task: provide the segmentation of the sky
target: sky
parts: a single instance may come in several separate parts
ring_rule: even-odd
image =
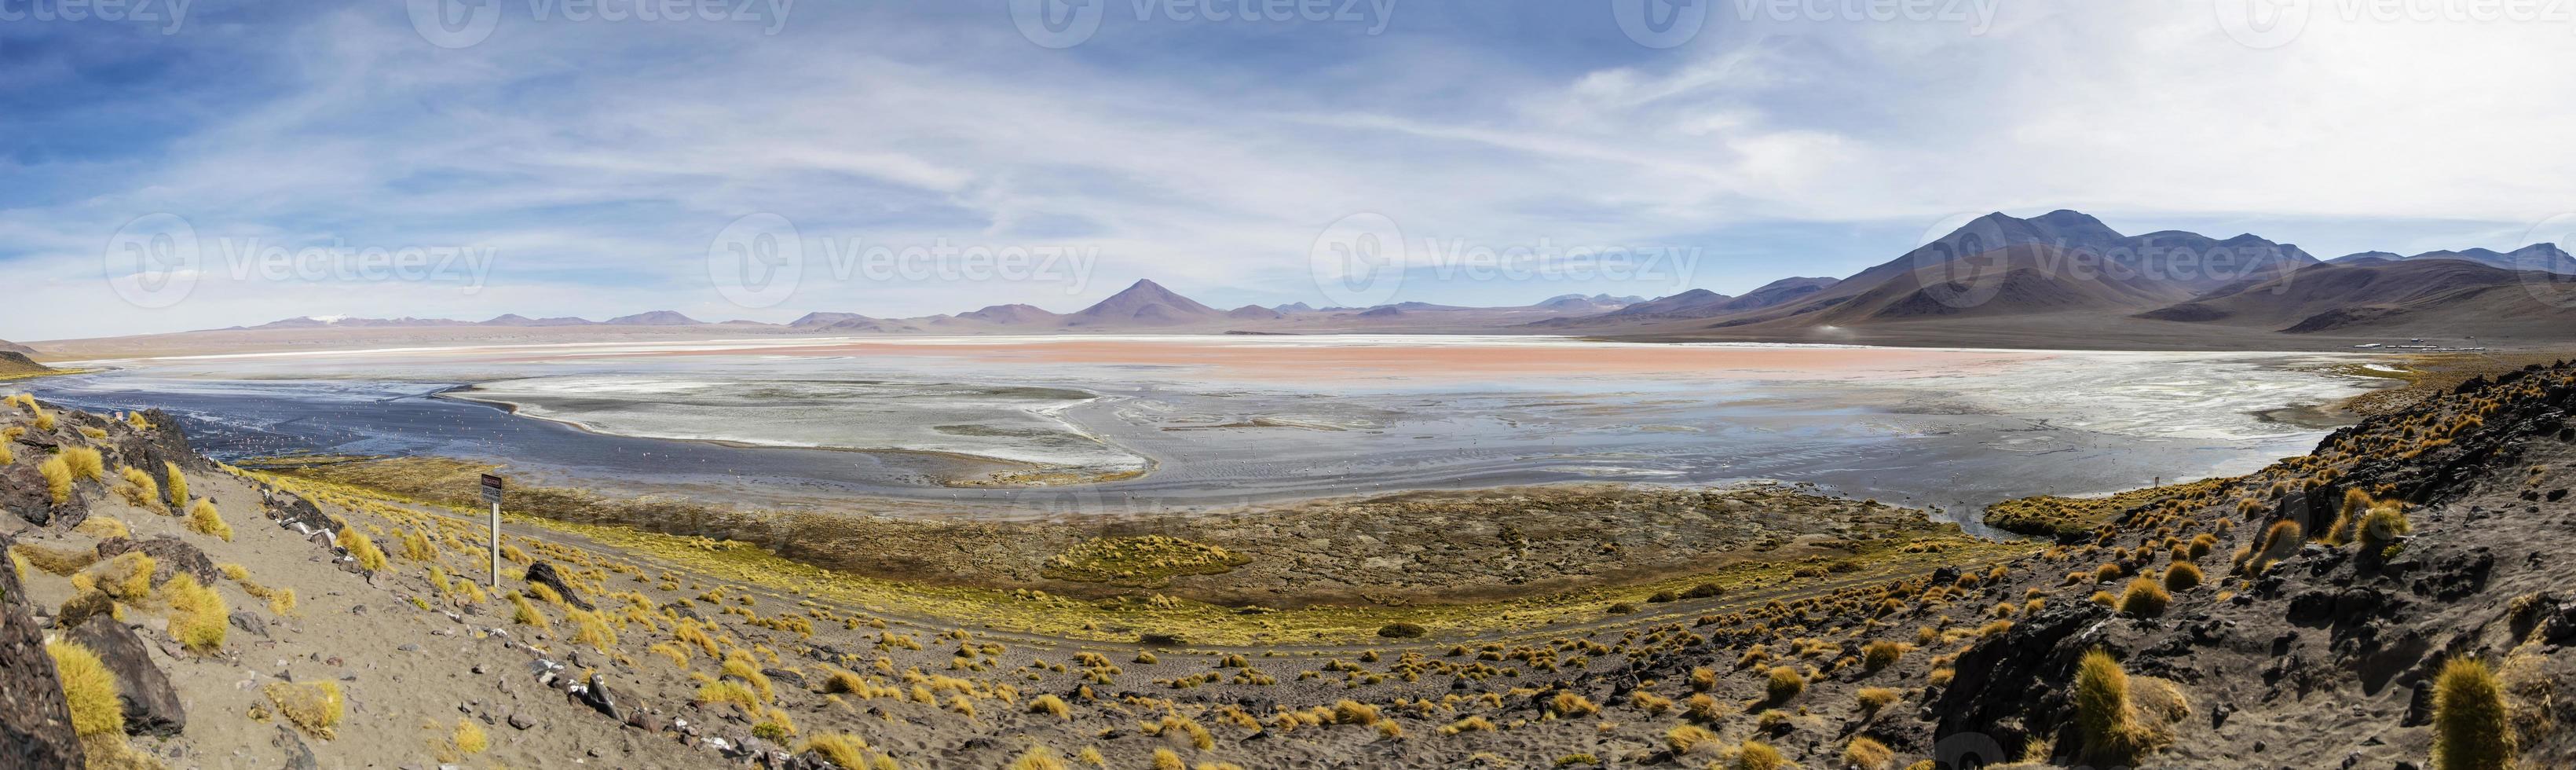
[[[1661,296],[1695,287],[1736,294],[1780,276],[1848,276],[1990,210],[2025,216],[2073,207],[2124,231],[2251,232],[2326,256],[2575,241],[2576,21],[2562,8],[2497,0],[2181,0],[2145,3],[2021,3],[1993,0],[1151,0],[843,2],[776,0],[417,0],[361,3],[0,0],[0,267],[14,300],[0,315],[0,339],[43,340],[248,325],[295,316],[612,316],[666,308],[706,320],[788,321],[811,310],[909,317],[1018,301],[1069,312],[1146,277],[1210,305],[1522,304],[1565,293]]]

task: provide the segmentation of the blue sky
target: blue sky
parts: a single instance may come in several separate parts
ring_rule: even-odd
[[[1899,254],[1967,215],[2079,208],[2127,232],[2172,228],[2263,234],[2329,256],[2366,249],[2509,248],[2568,230],[2576,81],[2564,78],[2576,24],[2565,19],[2395,18],[2365,0],[2313,4],[2285,38],[2226,24],[2243,3],[1933,3],[1912,16],[1859,2],[1725,0],[1680,40],[1632,38],[1619,16],[1662,0],[1325,3],[1356,18],[1208,21],[1199,3],[1098,0],[1099,28],[1076,41],[1023,34],[1010,0],[900,3],[724,2],[715,18],[657,19],[601,17],[563,0],[492,0],[489,34],[424,31],[404,3],[154,3],[155,19],[0,19],[0,262],[20,299],[0,315],[0,338],[38,340],[252,324],[289,316],[614,315],[668,307],[707,319],[786,320],[813,309],[903,317],[1019,301],[1069,311],[1145,277],[1217,306],[1331,301],[1318,278],[1318,239],[1357,214],[1401,232],[1399,301],[1512,305],[1564,293],[1739,292],[1782,275],[1845,275]],[[835,275],[829,256],[933,246],[1079,257],[1009,275]],[[747,300],[720,287],[721,248],[753,214],[793,226],[801,281]],[[1457,266],[1458,254],[1527,252],[1664,254],[1625,272],[1561,253],[1515,280]],[[197,256],[174,285],[132,253],[182,242]],[[362,270],[366,253],[412,262]]]

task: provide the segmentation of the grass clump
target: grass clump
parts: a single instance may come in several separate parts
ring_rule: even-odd
[[[127,467],[120,471],[122,482],[112,490],[131,506],[167,515],[169,509],[162,503],[158,484],[151,475],[137,468]]]
[[[858,735],[846,733],[834,733],[814,736],[805,741],[799,752],[814,752],[830,760],[840,768],[869,768],[878,756],[869,751],[871,745]]]
[[[1880,640],[1864,645],[1862,652],[1862,661],[1866,668],[1871,671],[1882,669],[1897,662],[1906,651],[1906,646],[1899,642]]]
[[[1881,687],[1865,687],[1855,691],[1855,697],[1864,713],[1875,713],[1898,701],[1901,697],[1900,693],[1893,689]]]
[[[271,683],[263,689],[263,694],[289,722],[307,733],[326,740],[335,737],[335,727],[343,717],[344,699],[338,684],[332,681]]]
[[[165,470],[167,501],[169,506],[174,510],[184,506],[190,496],[188,483],[180,468],[174,463],[165,463]]]
[[[1033,699],[1027,709],[1029,713],[1043,713],[1062,719],[1071,719],[1070,707],[1058,696],[1053,694],[1046,694]]]
[[[123,711],[118,699],[119,685],[114,674],[93,651],[75,641],[54,641],[46,643],[46,651],[52,658],[71,713],[75,733],[84,737],[95,735],[122,736],[124,729]]]
[[[2503,690],[2497,675],[2481,660],[2464,656],[2449,660],[2435,678],[2432,757],[2434,770],[2500,770],[2513,767],[2517,747]]]
[[[1787,666],[1777,666],[1770,669],[1767,675],[1765,685],[1766,693],[1771,703],[1781,703],[1793,698],[1802,693],[1807,683],[1804,675]]]
[[[199,533],[217,537],[227,542],[232,542],[234,533],[210,499],[199,499],[189,508],[186,522],[189,529]]]
[[[1776,748],[1757,741],[1747,740],[1733,751],[1731,759],[1725,765],[1732,770],[1783,770],[1794,767]]]
[[[106,477],[105,466],[100,452],[96,448],[75,446],[63,448],[56,458],[63,461],[75,480],[82,480],[103,482]]]
[[[2249,550],[2240,550],[2235,564],[2237,571],[2249,575],[2260,575],[2280,560],[2296,553],[2305,541],[2302,527],[2295,521],[2284,520],[2273,523],[2266,531],[2260,545]]]
[[[2160,582],[2143,576],[2132,581],[2121,594],[2118,607],[2121,612],[2141,617],[2154,617],[2162,615],[2170,603],[2171,598],[2169,593]]]
[[[38,471],[46,484],[51,502],[55,505],[62,505],[68,503],[73,486],[74,476],[67,463],[61,455],[47,459],[38,465]]]
[[[551,630],[551,621],[522,594],[511,594],[511,599],[514,606],[512,620],[513,624],[533,626],[542,630]]]
[[[163,585],[162,590],[170,604],[169,633],[189,650],[203,654],[219,649],[226,637],[228,626],[228,609],[222,596],[212,587],[200,585],[192,575],[182,572]]]
[[[1882,743],[1870,738],[1863,736],[1853,738],[1847,745],[1842,755],[1844,764],[1866,770],[1886,770],[1892,766],[1895,758],[1892,750]]]
[[[75,532],[89,535],[103,540],[113,538],[131,538],[131,532],[129,527],[119,520],[106,516],[94,515],[87,518],[73,528]]]
[[[138,602],[149,596],[152,576],[157,567],[155,560],[141,552],[129,551],[74,576],[75,589],[92,585],[115,599],[129,603]]]
[[[2079,663],[2074,695],[2078,732],[2085,760],[2099,764],[2134,766],[2139,759],[2170,741],[2172,735],[2163,729],[2160,721],[2151,721],[2142,715],[2132,698],[2129,676],[2107,652],[2097,649],[2084,655]]]
[[[343,526],[334,540],[347,551],[361,568],[371,571],[379,571],[385,569],[388,563],[385,553],[373,542],[372,538],[354,526]]]
[[[489,748],[488,737],[478,724],[469,718],[459,718],[452,735],[452,740],[460,754],[469,755],[480,753]]]
[[[31,566],[57,576],[68,575],[91,565],[97,561],[97,554],[91,550],[54,548],[40,544],[23,542],[12,546],[11,551],[13,556],[26,562]]]
[[[1598,706],[1583,696],[1572,692],[1560,692],[1549,701],[1547,710],[1550,715],[1561,718],[1589,716],[1600,711]]]
[[[2205,579],[2205,575],[2199,567],[2189,561],[2179,561],[2172,564],[2163,575],[2164,586],[2169,591],[2188,591],[2200,585]]]
[[[2404,514],[2402,503],[2389,502],[2372,508],[2358,523],[2355,542],[2361,555],[2374,558],[2385,558],[2391,555],[2391,549],[2397,537],[2411,531],[2411,524]]]

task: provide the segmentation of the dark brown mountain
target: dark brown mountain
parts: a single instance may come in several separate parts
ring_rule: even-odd
[[[1228,320],[1227,314],[1174,293],[1150,280],[1139,280],[1128,288],[1092,306],[1065,316],[1061,324],[1068,327],[1174,326]]]
[[[2407,261],[2450,260],[2465,261],[2509,271],[2534,271],[2576,275],[2576,258],[2554,244],[2540,242],[2509,252],[2498,252],[2488,249],[2442,250],[2402,256],[2390,252],[2378,251],[2356,253],[2332,260],[2332,264],[2349,265]]]
[[[2563,337],[2576,326],[2576,276],[2536,271],[2507,270],[2465,260],[2408,258],[2400,261],[2364,260],[2313,266],[2275,280],[2221,291],[2139,315],[2145,319],[2261,328],[2295,334],[2330,332],[2454,338],[2468,336]]]

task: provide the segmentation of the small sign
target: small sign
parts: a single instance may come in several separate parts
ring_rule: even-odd
[[[487,504],[498,505],[502,502],[503,488],[503,480],[495,475],[485,474],[481,476],[482,497]]]

